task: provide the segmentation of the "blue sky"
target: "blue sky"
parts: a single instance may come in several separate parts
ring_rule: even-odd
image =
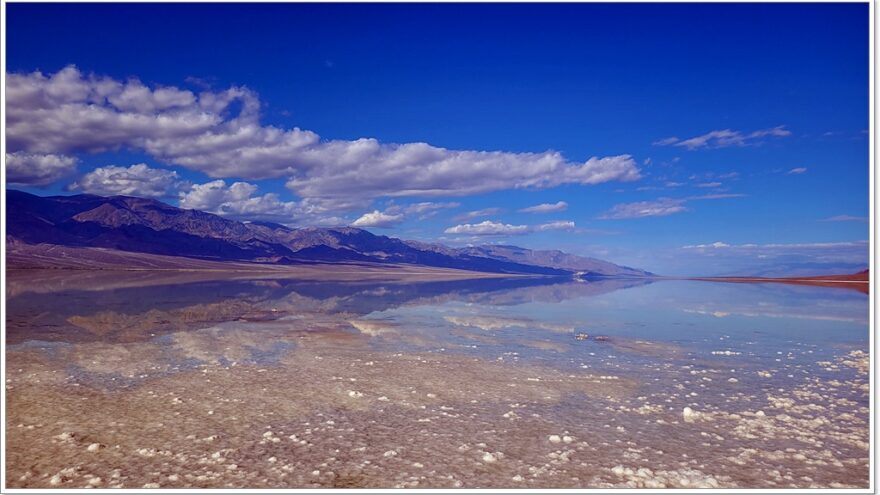
[[[537,248],[556,248],[671,274],[757,272],[774,264],[809,265],[819,271],[848,268],[868,262],[868,5],[864,4],[478,5],[102,5],[7,4],[6,62],[8,81],[7,175],[13,187],[41,194],[112,193],[143,195],[244,219],[266,219],[292,224],[356,224],[382,234],[452,244],[508,243]]]

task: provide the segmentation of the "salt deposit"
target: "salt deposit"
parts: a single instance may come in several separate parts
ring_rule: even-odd
[[[509,305],[492,307],[482,315],[486,295],[468,290],[438,299],[420,295],[417,304],[376,302],[363,312],[353,301],[359,288],[353,283],[340,295],[318,300],[297,294],[288,300],[262,295],[238,308],[262,307],[260,320],[237,319],[157,332],[147,327],[114,341],[84,330],[151,321],[152,315],[81,315],[77,340],[11,345],[7,352],[7,448],[17,456],[7,464],[7,484],[17,488],[417,488],[658,488],[863,489],[868,487],[870,358],[866,345],[849,333],[832,346],[804,332],[776,332],[775,320],[752,320],[756,331],[721,331],[704,321],[649,319],[630,309],[623,320],[585,298],[557,313],[551,303],[514,294]],[[445,319],[450,315],[499,317],[516,324],[484,330],[500,321]],[[575,342],[573,329],[588,324],[605,336]],[[179,320],[185,310],[165,310],[154,315],[159,326],[173,312]],[[567,317],[589,313],[591,322],[568,323]],[[264,319],[276,307],[280,320]],[[267,283],[273,291],[291,282]],[[667,317],[680,309],[658,308]]]

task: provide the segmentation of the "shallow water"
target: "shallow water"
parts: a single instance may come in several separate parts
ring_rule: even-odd
[[[324,283],[292,280],[168,280],[120,275],[86,283],[57,272],[10,274],[7,290],[7,485],[13,487],[702,487],[868,487],[868,297],[856,291],[819,287],[701,282],[609,280],[588,282],[525,278],[427,282]]]

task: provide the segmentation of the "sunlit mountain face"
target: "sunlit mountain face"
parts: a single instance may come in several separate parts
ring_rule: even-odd
[[[88,195],[40,197],[17,191],[8,191],[8,206],[16,212],[10,220],[7,232],[20,263],[35,263],[41,249],[27,246],[51,245],[78,248],[100,248],[120,251],[219,261],[244,261],[278,265],[323,262],[327,263],[350,262],[418,265],[486,272],[551,275],[564,277],[579,276],[650,276],[646,271],[621,266],[595,259],[576,256],[556,251],[536,251],[510,246],[491,246],[468,248],[453,248],[374,235],[366,230],[349,227],[327,228],[312,227],[297,229],[264,222],[244,223],[199,211],[176,208],[155,200],[124,196],[106,197]],[[102,252],[75,250],[66,252],[90,256],[107,255]],[[177,264],[186,265],[186,261],[178,259]]]

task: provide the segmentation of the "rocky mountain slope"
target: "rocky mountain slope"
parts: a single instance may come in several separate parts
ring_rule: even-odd
[[[122,196],[105,197],[88,195],[42,197],[15,190],[7,190],[7,246],[43,244],[107,249],[209,260],[285,264],[324,262],[360,262],[409,264],[497,273],[513,273],[568,276],[579,273],[589,276],[619,276],[642,277],[651,275],[644,271],[616,265],[605,261],[572,255],[558,251],[537,251],[511,246],[487,246],[456,248],[372,234],[366,230],[349,227],[326,228],[310,227],[295,229],[267,222],[240,222],[200,211],[177,208],[155,200]]]

